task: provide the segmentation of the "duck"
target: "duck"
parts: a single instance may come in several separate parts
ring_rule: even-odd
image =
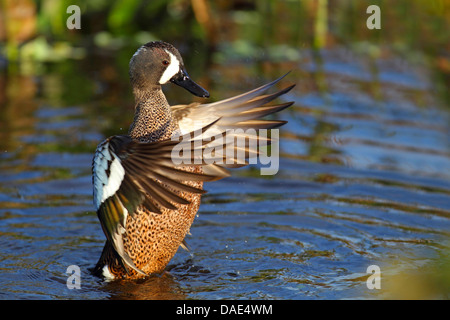
[[[162,41],[151,41],[139,47],[129,61],[129,78],[135,101],[134,118],[127,135],[114,135],[101,142],[96,148],[92,162],[93,201],[106,241],[93,273],[108,280],[119,279],[138,279],[162,273],[180,247],[188,250],[185,239],[198,212],[202,196],[205,192],[204,184],[230,176],[230,169],[247,165],[251,157],[257,156],[262,151],[248,141],[259,141],[258,129],[271,130],[284,125],[287,121],[260,118],[285,109],[292,105],[292,101],[274,105],[267,104],[291,90],[295,84],[271,94],[263,94],[286,75],[253,90],[227,99],[209,103],[194,102],[186,105],[169,105],[161,86],[171,83],[182,87],[197,97],[209,98],[209,92],[191,79],[186,70],[180,53],[173,45]],[[217,148],[229,146],[230,142],[242,135],[243,130],[251,131],[243,145],[233,146],[233,150],[241,150],[245,160],[237,159],[237,152],[224,156]],[[272,138],[263,137],[268,143],[272,143]],[[204,152],[213,149],[218,152]]]

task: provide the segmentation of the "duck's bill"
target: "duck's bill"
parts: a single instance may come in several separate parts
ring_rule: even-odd
[[[196,83],[192,80],[190,78],[186,72],[187,71],[181,71],[175,75],[170,81],[184,88],[193,94],[200,97],[209,97],[209,92]]]

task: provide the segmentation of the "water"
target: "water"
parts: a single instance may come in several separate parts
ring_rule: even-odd
[[[257,167],[235,170],[232,177],[205,185],[208,191],[187,240],[191,251],[180,250],[169,265],[167,273],[143,281],[105,282],[88,273],[99,258],[105,239],[93,208],[90,169],[93,152],[98,142],[108,135],[124,133],[132,120],[133,106],[124,69],[111,69],[110,60],[87,68],[75,62],[55,67],[43,76],[2,78],[2,113],[0,174],[0,299],[313,299],[380,298],[392,294],[385,287],[398,275],[412,275],[425,268],[435,268],[432,277],[449,271],[440,267],[446,252],[450,226],[450,186],[449,113],[432,92],[433,80],[423,69],[399,63],[393,57],[376,62],[378,72],[373,73],[366,58],[335,49],[322,52],[322,62],[305,50],[299,63],[274,68],[283,71],[256,72],[247,65],[215,66],[210,80],[205,72],[199,83],[209,83],[213,99],[224,98],[253,88],[277,77],[290,68],[294,69],[282,84],[297,83],[297,87],[283,98],[296,104],[278,116],[290,122],[281,128],[280,169],[275,177],[261,177]],[[366,283],[369,265],[378,265],[382,271],[382,290],[368,290]],[[81,289],[68,290],[66,268],[75,264],[81,268]],[[191,101],[192,96],[170,86],[166,91],[173,104]],[[115,77],[125,78],[117,83],[107,80]]]

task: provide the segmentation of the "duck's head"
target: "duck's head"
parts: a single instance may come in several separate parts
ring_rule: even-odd
[[[175,47],[170,44],[160,41],[154,41],[146,44],[140,47],[133,56],[130,61],[130,78],[133,88],[143,91],[150,90],[153,88],[159,89],[161,85],[171,82],[176,84],[184,88],[193,94],[200,97],[209,97],[209,93],[200,86],[190,79],[185,69],[181,55]]]

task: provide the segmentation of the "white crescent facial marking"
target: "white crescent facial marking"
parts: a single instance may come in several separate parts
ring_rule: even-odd
[[[170,58],[169,64],[164,72],[161,77],[159,82],[161,85],[166,83],[176,74],[180,71],[180,63],[176,56],[169,52],[170,51],[165,50],[168,54]]]

